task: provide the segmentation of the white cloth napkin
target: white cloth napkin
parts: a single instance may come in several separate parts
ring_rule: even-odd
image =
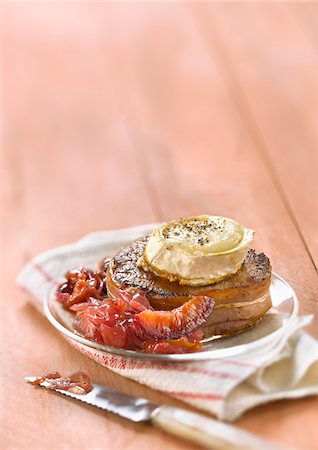
[[[208,412],[223,420],[232,421],[254,406],[282,398],[294,398],[318,394],[318,342],[301,329],[312,321],[312,315],[297,318],[282,340],[272,348],[253,354],[247,354],[223,359],[198,362],[176,363],[168,363],[128,359],[93,349],[68,339],[74,347],[100,364],[121,375],[151,387]],[[24,267],[17,279],[17,284],[36,305],[41,306],[48,293],[67,270],[80,266],[94,267],[96,262],[118,249],[118,231],[92,233],[76,243],[54,249],[37,256]],[[125,237],[122,243],[131,241],[147,232],[154,225],[120,230]],[[112,248],[112,238],[115,242]]]

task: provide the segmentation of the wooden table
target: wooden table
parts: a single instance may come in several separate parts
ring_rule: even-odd
[[[14,287],[14,278],[25,262],[40,251],[74,240],[91,231],[116,228],[200,213],[214,213],[232,217],[257,231],[255,245],[269,255],[274,269],[291,283],[299,295],[302,313],[318,313],[316,267],[318,259],[317,221],[318,75],[318,4],[276,3],[185,3],[46,3],[2,3],[3,58],[4,144],[1,202],[3,262],[1,271],[2,355],[3,433],[1,440],[4,449],[183,449],[192,447],[147,426],[135,426],[119,418],[24,385],[23,376],[59,369],[66,373],[81,369],[92,374],[94,380],[162,403],[179,404],[164,395],[126,380],[99,366],[71,348]],[[318,447],[317,417],[318,399],[306,399],[278,402],[251,410],[236,424],[291,448],[313,449]],[[310,330],[317,336],[317,318]]]

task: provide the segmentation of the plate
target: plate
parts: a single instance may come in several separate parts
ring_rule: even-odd
[[[183,354],[152,354],[110,347],[105,345],[99,344],[84,338],[73,331],[72,326],[74,319],[74,314],[65,310],[60,303],[55,300],[56,285],[50,292],[44,302],[44,310],[47,318],[57,330],[67,337],[76,342],[106,353],[135,359],[163,361],[195,361],[224,358],[233,356],[260,352],[275,346],[284,336],[293,325],[296,319],[298,311],[298,302],[296,294],[291,286],[281,277],[277,273],[272,273],[270,292],[273,306],[255,327],[235,335],[227,337],[217,337],[203,341],[202,350],[195,353]],[[66,255],[69,259],[70,263],[67,270],[73,268],[71,262],[75,260],[80,243],[90,251],[86,252],[82,248],[80,252],[81,258],[81,265],[94,269],[102,257],[112,255],[118,250],[133,240],[152,230],[156,224],[128,229],[96,233],[87,236],[74,246],[74,255],[69,247]]]

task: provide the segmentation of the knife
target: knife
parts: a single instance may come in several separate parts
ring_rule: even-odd
[[[119,415],[134,422],[149,422],[164,431],[208,449],[219,450],[279,450],[278,446],[262,439],[248,432],[205,416],[179,408],[168,406],[159,406],[143,398],[134,397],[102,385],[94,384],[93,390],[85,395],[79,395],[63,390],[54,389],[54,391],[64,395]],[[25,381],[33,383],[36,377],[26,377]],[[46,383],[38,384],[43,387],[48,387]]]

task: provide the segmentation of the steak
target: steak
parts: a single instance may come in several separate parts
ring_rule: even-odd
[[[269,291],[271,276],[271,268],[269,258],[263,253],[257,254],[254,249],[249,249],[242,266],[237,272],[216,283],[206,286],[193,286],[181,285],[177,282],[171,282],[139,267],[138,261],[142,254],[149,238],[149,234],[133,242],[121,250],[105,265],[107,288],[110,296],[115,297],[116,290],[119,288],[131,291],[142,291],[147,297],[153,308],[157,310],[171,310],[180,306],[194,296],[202,295],[212,297],[215,301],[215,307],[210,317],[203,328],[206,337],[217,335],[227,335],[239,332],[256,324],[272,306]]]

